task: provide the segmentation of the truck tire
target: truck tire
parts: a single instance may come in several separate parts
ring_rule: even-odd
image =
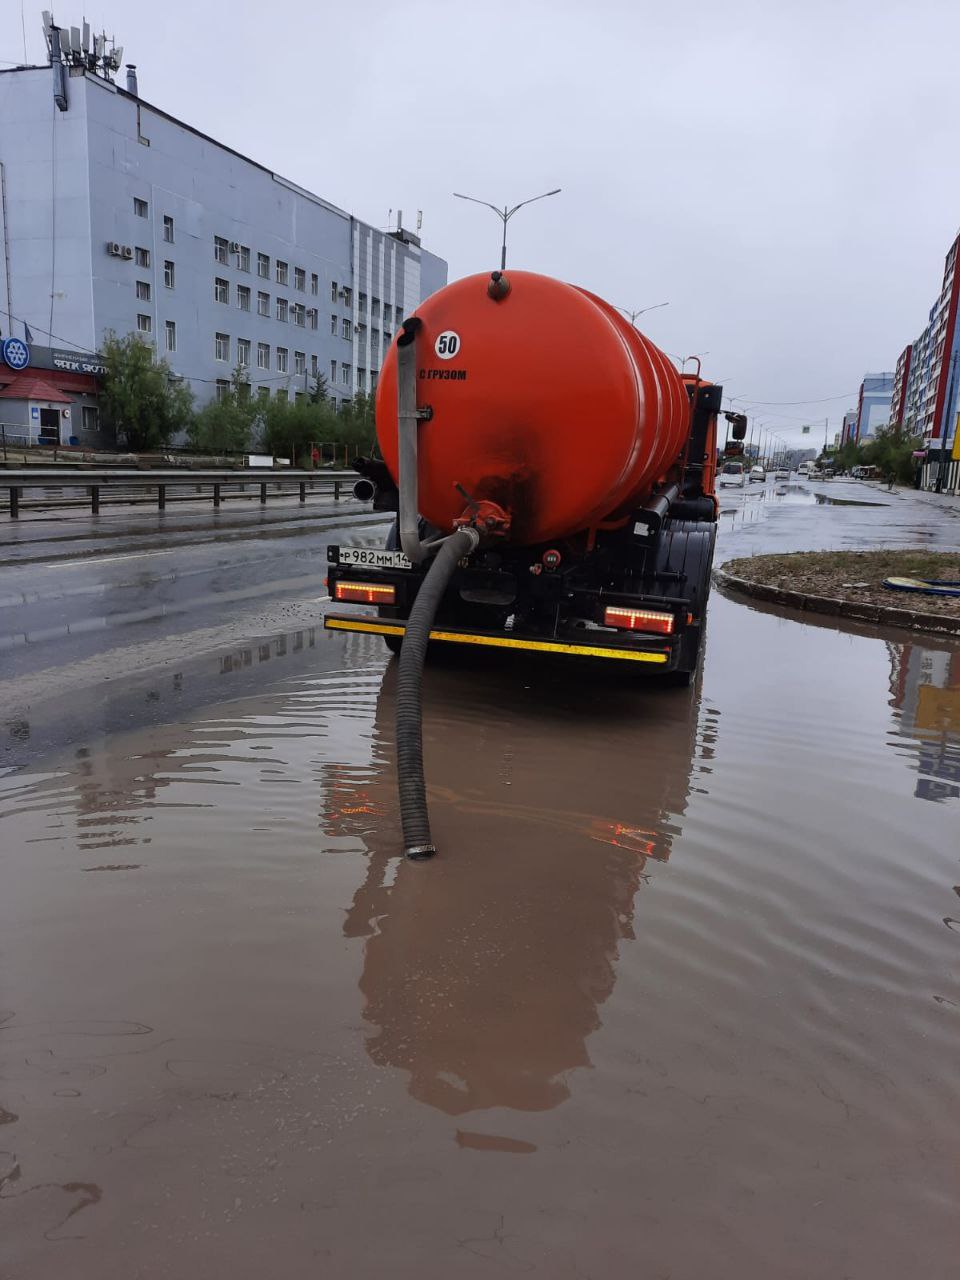
[[[661,574],[678,574],[677,580],[658,582],[659,588],[666,598],[687,598],[690,602],[690,610],[699,621],[699,626],[687,630],[681,642],[681,650],[677,668],[670,674],[670,683],[688,686],[696,673],[700,658],[704,616],[712,579],[712,566],[717,529],[714,523],[667,520],[661,529],[656,552],[656,573]]]

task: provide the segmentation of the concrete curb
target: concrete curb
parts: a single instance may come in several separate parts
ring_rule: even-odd
[[[804,611],[941,634],[960,635],[960,618],[909,609],[807,594],[752,581],[727,572],[723,566],[714,570],[713,579],[719,587],[734,593]]]

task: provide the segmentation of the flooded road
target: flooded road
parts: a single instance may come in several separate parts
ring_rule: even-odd
[[[870,1278],[956,1275],[960,1049],[960,647],[937,639],[782,616],[713,594],[702,681],[685,691],[536,663],[444,659],[426,679],[426,764],[440,857],[428,865],[402,862],[392,773],[395,672],[377,640],[300,627],[147,673],[110,691],[110,705],[68,749],[48,749],[0,781],[0,1274],[7,1280],[202,1276],[475,1277],[532,1272],[555,1278]],[[849,485],[846,496],[883,504],[857,507],[768,491],[725,498],[719,559],[806,545],[954,545],[960,525],[936,505]],[[14,739],[28,753],[34,729],[25,715]]]

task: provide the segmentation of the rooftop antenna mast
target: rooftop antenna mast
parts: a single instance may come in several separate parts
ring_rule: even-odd
[[[90,25],[84,17],[81,26],[58,26],[51,10],[42,10],[43,29],[50,63],[53,67],[78,68],[91,72],[111,81],[122,65],[123,46],[117,45],[114,37],[107,37],[105,32],[93,36],[92,43]]]

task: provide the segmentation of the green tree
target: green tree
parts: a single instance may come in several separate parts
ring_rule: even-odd
[[[344,403],[337,417],[337,440],[351,447],[358,454],[366,454],[371,452],[376,444],[375,413],[375,396],[358,393],[352,400]]]
[[[906,434],[902,428],[884,425],[878,428],[873,439],[863,447],[863,460],[868,464],[877,466],[882,476],[887,479],[891,478],[903,484],[913,483],[916,469],[916,461],[911,454],[920,447],[921,438]]]
[[[191,445],[199,451],[210,453],[242,452],[248,448],[259,411],[257,403],[252,399],[244,368],[238,365],[233,372],[229,389],[218,398],[211,399],[195,416],[188,429],[188,439]]]
[[[318,375],[309,394],[309,399],[312,404],[326,404],[330,402],[330,398],[328,386],[328,379],[323,375]]]
[[[193,415],[191,390],[187,384],[173,380],[166,361],[156,359],[153,347],[136,334],[131,333],[121,338],[111,332],[106,335],[102,350],[106,370],[102,380],[100,404],[106,425],[126,440],[127,447],[134,450],[150,450],[164,447],[175,433],[190,426]]]
[[[281,398],[274,398],[260,403],[263,425],[263,442],[265,447],[276,455],[309,465],[311,446],[337,439],[338,416],[328,401],[316,402],[307,399],[292,402]]]

